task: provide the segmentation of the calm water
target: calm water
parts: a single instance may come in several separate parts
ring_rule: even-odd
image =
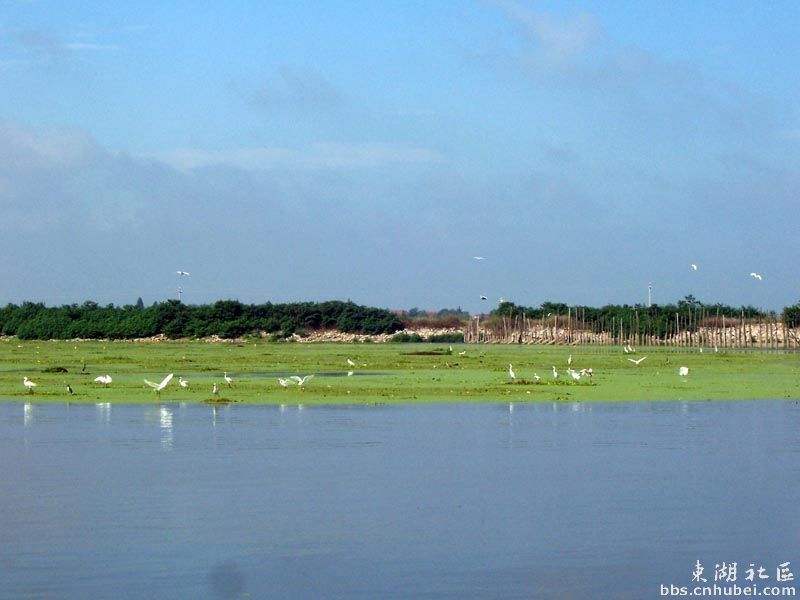
[[[763,565],[774,578],[777,566],[789,560],[796,580],[800,577],[800,405],[790,401],[525,405],[403,405],[368,407],[269,407],[185,405],[60,405],[0,402],[0,597],[13,598],[657,598],[660,584],[689,585],[697,559],[712,583],[715,562],[738,562],[740,585],[748,564]]]

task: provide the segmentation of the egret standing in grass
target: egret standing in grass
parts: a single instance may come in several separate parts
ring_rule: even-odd
[[[23,380],[23,384],[27,389],[29,393],[33,393],[34,389],[37,385],[37,384],[29,380],[27,376],[24,376]]]
[[[508,367],[508,374],[512,381],[514,381],[516,380],[516,376],[513,370],[512,364],[509,364]]]
[[[228,377],[227,372],[224,372],[224,379],[230,388],[232,385],[233,380],[229,375]]]
[[[679,376],[684,377],[688,376],[689,372],[689,368],[684,366],[683,366],[679,368]]]
[[[112,378],[110,375],[106,374],[107,375],[101,375],[97,377],[93,380],[94,382],[101,383],[106,386],[107,386],[112,382]]]
[[[553,364],[552,369],[553,379],[557,379],[558,377],[558,373],[556,368]]]
[[[289,386],[290,385],[290,381],[286,379],[282,378],[278,378],[278,382],[281,386],[285,388]]]
[[[216,381],[213,385],[212,390],[212,395],[216,397],[218,397],[219,393],[218,387]]]
[[[179,385],[183,388],[187,388],[190,386],[189,385],[188,381],[179,376]]]
[[[349,358],[346,359],[347,364],[351,367],[355,367],[356,365],[356,363]]]
[[[568,365],[571,365],[573,360],[572,354],[571,353],[568,357],[567,362]]]

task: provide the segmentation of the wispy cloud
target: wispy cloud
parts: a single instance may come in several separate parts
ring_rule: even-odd
[[[288,66],[281,66],[276,75],[265,79],[261,83],[256,89],[245,93],[249,102],[258,109],[270,111],[279,110],[305,110],[324,111],[340,108],[347,104],[343,94],[321,74],[312,69]]]
[[[194,149],[180,149],[144,155],[142,156],[158,160],[174,168],[186,170],[218,166],[225,166],[250,171],[261,171],[281,169],[313,170],[334,169],[374,168],[402,164],[425,164],[438,163],[444,160],[443,156],[431,149],[392,144],[371,143],[357,144],[333,143],[317,143],[300,150],[295,149],[258,147],[214,151]]]

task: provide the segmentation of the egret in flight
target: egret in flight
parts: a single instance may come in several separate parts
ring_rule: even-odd
[[[648,357],[646,356],[636,359],[628,358],[627,360],[637,365],[638,365]]]
[[[691,265],[690,263],[690,267],[693,271],[697,271],[698,269],[697,265],[693,263]]]
[[[312,374],[305,376],[301,378],[301,377],[295,375],[290,377],[290,379],[294,380],[297,384],[298,386],[303,387],[307,381],[313,378],[315,376]]]
[[[101,375],[95,378],[93,382],[101,383],[107,386],[112,382],[112,378],[110,375],[106,374],[107,375]]]
[[[480,261],[485,260],[485,257],[481,256],[473,256],[473,259],[477,261]]]
[[[159,383],[155,383],[150,381],[146,379],[144,381],[145,383],[156,391],[156,393],[160,395],[160,391],[164,389],[169,383],[173,377],[173,374],[169,374]]]
[[[755,272],[751,272],[750,275],[752,277],[760,281],[762,280],[762,276],[759,274]]]
[[[179,270],[175,272],[180,276],[188,276],[191,274],[188,272],[180,270]]]

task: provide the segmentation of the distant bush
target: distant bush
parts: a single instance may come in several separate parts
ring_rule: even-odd
[[[415,333],[411,334],[403,332],[394,335],[390,340],[391,342],[404,343],[417,343],[425,341],[419,334]]]
[[[464,333],[446,333],[444,334],[437,334],[429,336],[426,340],[427,342],[436,343],[464,343]]]

